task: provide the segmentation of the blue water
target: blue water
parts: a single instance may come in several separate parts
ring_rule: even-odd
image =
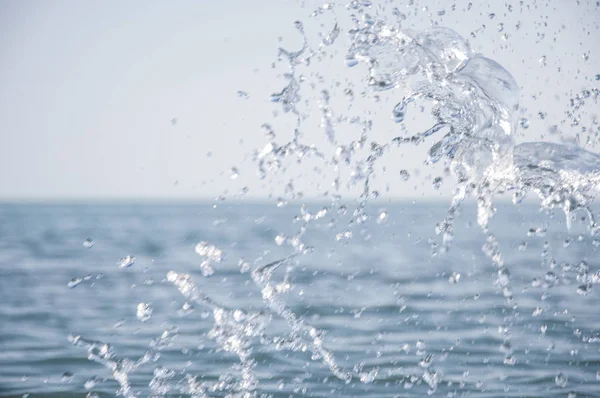
[[[446,203],[421,204],[380,202],[367,208],[372,217],[366,224],[354,227],[350,241],[335,241],[335,235],[346,228],[349,215],[339,215],[333,224],[330,215],[309,224],[304,243],[314,247],[313,253],[300,257],[288,271],[289,291],[282,296],[293,312],[311,325],[325,331],[324,344],[342,368],[366,373],[379,367],[372,383],[362,383],[356,376],[347,384],[333,376],[328,368],[308,353],[280,349],[257,338],[252,339],[253,375],[258,381],[256,395],[328,397],[423,397],[431,390],[421,377],[428,368],[437,372],[439,383],[432,396],[511,397],[600,396],[600,318],[598,288],[593,285],[587,295],[577,294],[579,262],[587,261],[590,276],[599,270],[597,243],[586,232],[583,223],[575,223],[569,235],[563,213],[542,214],[532,205],[501,205],[489,228],[498,238],[511,279],[514,300],[509,304],[494,283],[497,271],[481,250],[486,238],[476,224],[475,206],[467,204],[456,222],[456,237],[449,253],[440,253],[434,225],[445,217]],[[207,204],[0,205],[0,396],[54,397],[115,396],[119,386],[106,367],[88,359],[87,349],[70,344],[68,334],[112,344],[116,359],[138,359],[148,351],[150,342],[170,327],[178,326],[177,336],[154,359],[129,375],[132,393],[142,396],[181,396],[186,375],[211,386],[221,377],[239,378],[238,357],[219,348],[209,332],[214,322],[210,308],[195,305],[193,311],[179,311],[186,300],[165,278],[168,271],[191,274],[199,290],[224,307],[265,312],[273,317],[264,330],[267,335],[289,335],[290,330],[281,318],[266,307],[259,288],[237,264],[241,257],[256,267],[291,254],[291,248],[275,244],[277,234],[295,235],[301,224],[292,222],[300,206],[277,207],[271,204]],[[200,269],[201,260],[193,247],[202,240],[223,250],[223,262],[212,264],[215,274],[205,278]],[[501,327],[507,327],[515,363],[506,365]],[[136,317],[136,306],[143,301],[153,308],[152,317],[144,323]],[[206,396],[226,396],[231,390],[206,387]],[[119,268],[119,258],[136,256],[132,267]],[[159,383],[150,381],[163,369],[174,371]],[[384,224],[374,221],[384,207],[390,216]],[[89,275],[88,279],[69,289],[70,280]],[[283,281],[286,268],[276,271],[272,281]],[[323,205],[311,204],[307,209],[317,212]],[[82,244],[87,237],[93,239],[93,248]],[[429,368],[422,361],[432,354]]]

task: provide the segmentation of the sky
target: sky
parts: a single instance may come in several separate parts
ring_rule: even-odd
[[[324,1],[270,0],[82,1],[38,0],[0,1],[0,200],[177,199],[211,199],[221,196],[259,198],[289,194],[285,187],[291,178],[297,191],[314,198],[327,189],[311,164],[274,179],[259,181],[251,154],[267,143],[261,124],[273,121],[276,108],[268,96],[285,86],[281,74],[286,65],[276,64],[278,47],[297,48],[302,43],[293,21],[302,21],[310,39],[333,28],[334,18],[318,20],[308,17]],[[558,1],[532,1],[480,2],[456,1],[454,11],[448,1],[417,2],[411,6],[408,1],[391,1],[386,9],[389,14],[394,6],[409,15],[405,26],[420,29],[435,23],[452,28],[468,39],[473,49],[501,63],[514,75],[521,88],[521,113],[531,121],[529,129],[519,132],[518,141],[571,139],[580,131],[564,121],[569,97],[587,88],[599,86],[594,75],[600,74],[599,37],[600,9],[595,0],[574,2]],[[431,189],[430,178],[442,171],[423,168],[426,146],[385,159],[384,187],[389,198],[444,197],[451,192],[451,183],[445,183],[439,191]],[[312,73],[323,71],[344,80],[343,37],[337,55],[313,68]],[[305,127],[308,138],[324,136],[317,123]],[[409,170],[414,178],[405,183],[398,174],[401,169]],[[370,139],[381,141],[388,132],[383,129],[375,131]],[[593,110],[584,114],[584,126],[596,116]],[[277,132],[281,140],[292,133],[283,128]],[[236,179],[231,179],[233,166],[240,172]],[[547,133],[556,124],[561,134]],[[240,90],[248,93],[248,99],[238,96]],[[374,7],[373,14],[386,13]]]

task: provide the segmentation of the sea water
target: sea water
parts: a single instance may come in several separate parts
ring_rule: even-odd
[[[250,269],[282,258],[287,252],[273,243],[278,234],[290,228],[298,210],[292,205],[278,208],[275,204],[177,205],[4,205],[0,208],[1,264],[1,302],[0,383],[2,396],[85,396],[89,393],[112,397],[122,387],[114,378],[114,369],[93,357],[89,348],[73,339],[96,341],[95,357],[105,348],[114,362],[148,360],[128,374],[129,394],[149,396],[224,396],[242,389],[241,359],[215,332],[215,307],[257,315],[256,329],[244,335],[252,382],[256,393],[277,396],[336,396],[421,397],[432,389],[423,376],[434,374],[437,396],[566,396],[570,391],[580,396],[596,396],[600,388],[600,343],[597,289],[579,292],[583,277],[598,283],[597,242],[585,232],[585,225],[578,221],[569,235],[562,213],[551,217],[537,211],[537,206],[501,204],[491,225],[505,253],[505,265],[510,269],[515,308],[510,328],[514,365],[505,365],[503,320],[509,312],[499,286],[494,284],[496,271],[480,248],[486,240],[475,222],[474,203],[455,220],[456,236],[453,249],[443,255],[430,243],[437,238],[432,227],[447,211],[446,203],[417,204],[401,202],[385,204],[387,219],[382,223],[373,218],[351,243],[334,240],[327,218],[313,224],[306,240],[315,250],[302,258],[292,270],[278,269],[271,279],[290,311],[323,334],[323,348],[331,352],[340,373],[353,374],[349,382],[333,375],[328,364],[300,345],[312,342],[311,337],[301,337],[296,350],[276,338],[292,340],[288,323],[265,306],[260,287],[253,282]],[[222,260],[213,262],[214,273],[206,278],[200,266],[203,260],[193,249],[203,240],[223,251]],[[170,271],[189,275],[206,302],[183,296],[166,275]],[[129,267],[120,267],[121,257],[135,253],[135,262]],[[140,303],[147,304],[153,311],[140,314]],[[93,248],[84,247],[85,237],[93,239]],[[324,206],[317,203],[307,206],[317,212]],[[248,314],[237,317],[245,328]],[[82,280],[75,286],[70,285],[74,278]],[[379,205],[367,210],[379,213]]]

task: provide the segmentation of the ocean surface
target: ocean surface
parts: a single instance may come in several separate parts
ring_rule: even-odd
[[[448,252],[443,251],[434,226],[445,217],[448,203],[374,202],[367,209],[369,220],[346,231],[350,214],[337,209],[309,223],[302,239],[309,250],[274,269],[270,281],[277,289],[285,310],[269,301],[250,271],[293,254],[295,250],[276,236],[294,236],[304,224],[293,219],[300,214],[300,205],[250,204],[51,204],[0,204],[0,397],[172,396],[375,397],[471,396],[476,397],[600,397],[600,298],[596,279],[599,265],[598,244],[588,233],[583,222],[576,220],[568,232],[563,212],[541,213],[535,205],[500,204],[489,230],[498,238],[513,297],[509,301],[498,286],[498,270],[481,250],[487,238],[477,225],[475,205],[467,202],[456,221],[454,240]],[[168,271],[190,275],[196,287],[196,301],[181,294]],[[128,389],[114,379],[122,369],[127,375]],[[352,376],[343,381],[331,371],[333,361],[337,370]],[[323,204],[306,204],[307,211],[317,213]],[[130,372],[126,366],[145,357]],[[318,353],[331,353],[329,364]],[[247,321],[255,313],[261,322]],[[233,315],[225,324],[218,317]]]

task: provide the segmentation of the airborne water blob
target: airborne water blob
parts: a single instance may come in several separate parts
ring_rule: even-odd
[[[131,267],[135,262],[135,257],[129,255],[120,259],[118,264],[120,268],[122,268]]]
[[[67,285],[69,288],[73,288],[77,286],[82,282],[83,282],[83,278],[76,277],[72,279]]]
[[[153,312],[153,308],[147,303],[139,303],[137,306],[136,315],[137,317],[140,321],[144,322],[148,321],[151,317]]]

